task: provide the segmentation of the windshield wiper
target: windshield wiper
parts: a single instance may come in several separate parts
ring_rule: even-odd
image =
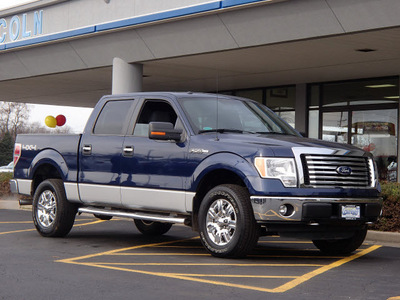
[[[220,128],[218,129],[214,129],[200,130],[199,129],[198,134],[212,132],[223,133],[227,132],[228,133],[244,133],[244,131],[243,130],[235,129],[226,129]]]
[[[280,132],[276,132],[273,131],[269,132],[255,132],[258,134],[274,135],[288,135],[297,136],[297,135],[289,133]]]

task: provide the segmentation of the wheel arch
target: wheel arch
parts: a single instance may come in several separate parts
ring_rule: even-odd
[[[246,188],[250,194],[253,190],[252,179],[254,176],[259,177],[254,167],[245,159],[235,154],[228,153],[220,154],[222,153],[210,157],[204,161],[196,170],[192,187],[195,192],[192,205],[192,216],[193,220],[192,224],[193,230],[198,230],[198,213],[202,201],[207,192],[218,185],[227,184],[234,184]]]
[[[57,152],[53,150],[48,149],[40,152],[32,161],[31,166],[29,170],[32,180],[31,193],[32,197],[36,189],[40,184],[42,182],[47,179],[62,179],[64,182],[68,175],[68,168],[66,163],[63,157]]]

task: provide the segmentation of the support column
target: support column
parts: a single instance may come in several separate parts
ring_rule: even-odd
[[[133,92],[141,92],[143,83],[143,64],[130,64],[119,58],[115,57],[113,60],[112,79],[112,94],[121,94]]]
[[[399,103],[398,109],[397,128],[397,166],[397,182],[400,183],[400,145],[400,107],[400,100]],[[398,81],[399,85],[399,89],[398,92],[400,96],[400,75]]]
[[[296,93],[295,114],[295,129],[298,131],[302,133],[307,133],[308,131],[308,127],[307,129],[308,124],[307,103],[307,85],[305,84],[297,84],[296,87]]]

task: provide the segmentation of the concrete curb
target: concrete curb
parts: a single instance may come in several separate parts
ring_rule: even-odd
[[[367,234],[366,239],[365,241],[369,243],[376,244],[384,245],[385,246],[396,247],[400,248],[400,232],[386,232],[369,230]]]

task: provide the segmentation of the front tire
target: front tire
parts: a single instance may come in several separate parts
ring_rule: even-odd
[[[173,224],[171,223],[165,223],[149,221],[137,219],[134,219],[134,222],[137,228],[142,234],[150,236],[157,236],[162,235],[168,232],[171,228]]]
[[[354,235],[351,238],[334,240],[313,240],[314,245],[323,253],[329,255],[341,255],[350,254],[361,246],[365,239],[367,232],[367,228],[365,225],[362,229],[355,231]]]
[[[259,234],[258,226],[255,221],[248,191],[243,187],[235,185],[227,185],[219,185],[209,191],[204,198],[200,206],[199,213],[199,229],[201,241],[206,250],[214,256],[219,257],[242,257],[249,253],[255,246],[258,240]]]
[[[70,231],[73,225],[78,208],[67,200],[64,188],[63,181],[59,179],[48,179],[39,184],[34,194],[32,208],[32,213],[34,224],[37,230],[42,236],[49,237],[62,237],[67,235]]]

